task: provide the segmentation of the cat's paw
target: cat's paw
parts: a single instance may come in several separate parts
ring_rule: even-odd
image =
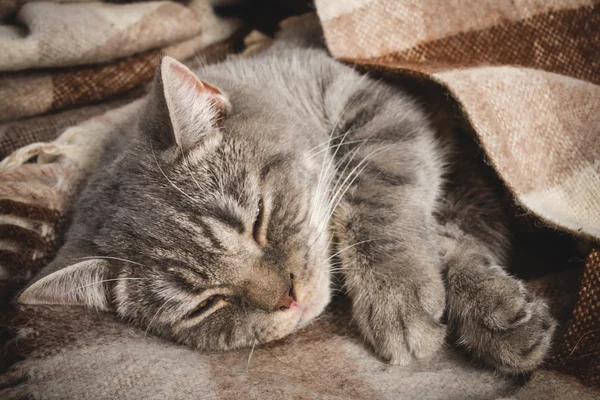
[[[476,356],[487,364],[501,371],[511,373],[518,373],[531,371],[541,364],[550,347],[556,324],[544,302],[535,299],[527,293],[521,282],[507,275],[498,275],[481,282],[475,300],[475,308],[470,308],[477,311],[464,315],[458,327],[459,335],[459,343],[473,352]]]
[[[384,360],[393,364],[406,365],[414,358],[424,358],[429,356],[442,346],[446,331],[445,326],[440,321],[445,305],[445,294],[442,282],[420,282],[416,285],[409,285],[387,280],[383,280],[374,286],[369,285],[361,290],[352,298],[353,304],[353,318],[363,335],[370,343],[378,355]]]

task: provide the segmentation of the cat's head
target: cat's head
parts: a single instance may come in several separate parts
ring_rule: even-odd
[[[323,161],[275,137],[300,138],[302,132],[290,132],[301,126],[239,96],[228,96],[223,89],[198,79],[188,68],[165,56],[158,70],[152,91],[139,121],[139,137],[88,190],[79,204],[74,226],[56,260],[60,268],[36,281],[21,294],[19,301],[25,304],[81,304],[103,310],[113,310],[123,318],[147,330],[196,348],[218,350],[237,348],[280,338],[305,325],[321,313],[329,300],[330,288],[326,199],[320,193],[319,183],[327,172],[322,172]]]

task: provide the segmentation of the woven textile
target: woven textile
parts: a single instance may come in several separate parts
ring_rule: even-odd
[[[99,2],[66,3],[28,2],[19,10],[16,20],[24,25],[0,25],[0,122],[43,114],[89,104],[119,96],[151,81],[160,53],[184,60],[207,46],[225,39],[231,35],[238,25],[235,20],[219,20],[211,9],[207,0],[192,0],[184,5],[169,1],[158,1],[127,4],[111,4]]]
[[[170,1],[153,1],[128,4],[111,4],[99,2],[67,3],[31,2],[24,4],[17,14],[16,20],[20,25],[4,25],[0,31],[0,71],[15,71],[33,68],[70,66],[106,62],[155,48],[160,48],[172,43],[186,39],[200,32],[202,27],[200,23],[206,11],[206,2],[195,2],[203,5],[202,14],[196,15],[195,10]]]
[[[596,248],[590,254],[587,260],[580,284],[579,298],[575,307],[563,338],[559,341],[554,355],[550,361],[551,366],[557,370],[570,373],[578,377],[588,384],[600,387],[600,248]]]
[[[65,129],[78,124],[86,120],[103,113],[109,109],[118,107],[128,101],[131,101],[130,96],[122,96],[117,99],[97,104],[65,111],[14,121],[7,122],[0,124],[0,159],[4,158],[11,153],[21,147],[36,142],[48,142],[53,140],[59,136]]]
[[[593,0],[512,1],[496,0],[461,0],[446,2],[433,1],[359,0],[344,2],[316,0],[317,10],[322,21],[328,46],[334,56],[347,61],[390,71],[407,71],[427,76],[443,84],[458,101],[477,133],[490,161],[521,204],[554,226],[600,238],[600,28],[600,6]]]

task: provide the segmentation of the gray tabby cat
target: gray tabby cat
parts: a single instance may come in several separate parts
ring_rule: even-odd
[[[381,358],[397,365],[430,355],[442,345],[447,330],[441,319],[447,311],[448,326],[459,343],[479,359],[505,372],[530,371],[539,365],[548,351],[555,325],[544,303],[529,296],[521,282],[504,272],[511,246],[498,197],[475,162],[455,137],[437,135],[421,108],[402,90],[360,74],[293,36],[283,37],[268,50],[252,58],[231,60],[192,71],[169,57],[163,59],[138,124],[106,150],[104,165],[91,179],[76,206],[72,224],[58,256],[18,298],[23,304],[80,304],[107,311],[160,336],[203,350],[228,350],[279,339],[309,324],[329,304],[332,272],[340,272],[352,304],[353,318],[362,334]]]

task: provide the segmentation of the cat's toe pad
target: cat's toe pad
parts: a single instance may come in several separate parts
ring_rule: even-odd
[[[396,287],[382,288],[378,291],[353,298],[353,317],[363,335],[371,344],[378,355],[387,362],[398,365],[408,364],[412,359],[428,357],[441,347],[445,337],[446,327],[438,321],[445,306],[443,289],[439,296],[423,296],[422,290],[406,290]]]
[[[500,370],[507,372],[514,373],[533,370],[541,363],[550,347],[556,323],[550,314],[547,306],[542,301],[536,300],[529,303],[530,315],[525,322],[505,331],[497,331],[488,333],[488,339],[483,343],[488,349],[484,357],[491,364]]]
[[[459,337],[458,343],[472,352],[475,356],[496,369],[511,373],[530,371],[536,368],[543,360],[549,349],[555,327],[555,323],[546,305],[528,294],[522,282],[502,272],[490,275],[483,280],[471,281],[468,290],[463,290],[459,293],[452,291],[450,301],[454,329],[458,329]]]
[[[494,276],[482,282],[479,287],[479,292],[477,308],[481,316],[481,323],[487,328],[494,331],[503,331],[508,330],[525,323],[531,318],[534,307],[531,296],[529,296],[521,282],[509,276]]]
[[[414,359],[425,358],[430,356],[442,346],[446,331],[446,327],[432,319],[425,319],[417,322],[415,321],[401,323],[402,327],[386,326],[379,324],[375,329],[378,331],[374,332],[369,328],[372,332],[369,336],[373,339],[369,340],[378,356],[385,361],[394,365],[407,365]]]

